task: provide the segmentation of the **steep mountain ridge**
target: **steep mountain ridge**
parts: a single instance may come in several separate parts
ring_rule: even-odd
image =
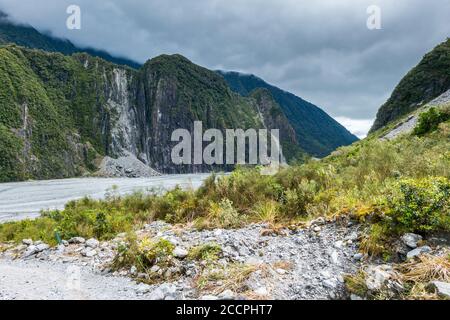
[[[449,89],[450,89],[450,39],[449,39],[435,47],[432,51],[425,55],[418,65],[411,70],[407,74],[396,87],[388,101],[379,109],[375,122],[371,130],[373,132],[402,117],[420,108]]]
[[[319,157],[324,157],[340,146],[348,145],[358,140],[358,138],[349,132],[340,124],[318,107],[292,94],[269,84],[263,80],[253,75],[248,75],[236,72],[220,71],[216,71],[225,78],[232,90],[244,96],[248,96],[254,89],[260,88],[264,88],[270,91],[274,99],[281,107],[283,112],[294,128],[300,147],[309,154]]]
[[[175,143],[171,141],[171,133],[177,129],[188,129],[192,134],[194,121],[202,121],[205,129],[247,128],[266,128],[265,124],[276,123],[267,112],[261,112],[260,101],[255,98],[245,98],[231,91],[223,78],[214,72],[194,64],[180,55],[163,55],[150,60],[139,70],[113,64],[85,53],[68,56],[10,45],[0,47],[0,76],[2,87],[0,93],[0,148],[3,152],[1,181],[20,180],[31,178],[58,178],[75,176],[96,171],[103,157],[127,157],[131,154],[145,164],[163,173],[200,172],[227,168],[202,165],[174,165],[171,159],[171,150]],[[292,128],[285,118],[280,132],[283,145],[298,145],[291,133]],[[276,107],[275,102],[269,98],[263,101]],[[290,159],[302,151],[288,152]]]

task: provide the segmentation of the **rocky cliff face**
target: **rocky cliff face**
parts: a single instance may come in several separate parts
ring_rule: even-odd
[[[180,55],[158,57],[149,61],[139,70],[113,64],[86,54],[67,56],[14,46],[0,47],[0,76],[2,83],[0,98],[0,147],[3,152],[1,180],[5,181],[32,178],[54,178],[69,177],[97,171],[101,163],[117,166],[108,171],[112,174],[127,172],[129,176],[134,176],[133,167],[127,168],[125,159],[151,167],[163,173],[200,172],[227,168],[202,165],[174,165],[171,158],[172,147],[177,143],[171,141],[172,132],[177,129],[188,129],[192,134],[194,121],[202,121],[205,130],[210,128],[225,129],[271,128],[281,126],[281,141],[290,150],[287,154],[288,159],[301,154],[291,126],[285,117],[275,110],[280,109],[269,95],[258,94],[245,98],[231,91],[223,78],[216,73],[196,65]],[[116,158],[123,158],[119,162],[110,161]],[[134,165],[141,173],[143,167]],[[102,162],[103,157],[110,159]]]

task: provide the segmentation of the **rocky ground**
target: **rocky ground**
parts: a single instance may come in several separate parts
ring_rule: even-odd
[[[368,273],[367,285],[373,289],[389,280],[390,265],[366,265],[367,258],[358,252],[362,226],[346,222],[328,222],[323,219],[317,219],[303,229],[294,231],[286,229],[274,230],[263,224],[251,225],[243,229],[225,230],[197,231],[170,225],[162,222],[153,222],[137,233],[138,238],[165,239],[174,245],[172,264],[166,268],[155,266],[151,268],[151,273],[160,276],[161,281],[149,281],[149,275],[138,272],[136,266],[112,271],[111,266],[119,247],[125,245],[125,234],[120,235],[110,242],[100,242],[94,239],[73,238],[54,248],[42,243],[25,239],[21,245],[4,247],[0,257],[0,299],[147,299],[152,300],[197,299],[211,300],[220,299],[286,299],[290,300],[309,299],[360,299],[345,290],[344,275],[356,273],[364,264]],[[205,244],[214,244],[220,247],[221,253],[214,262],[190,259],[188,255],[191,249]],[[418,245],[422,240],[414,235],[405,235],[400,241],[403,252],[409,258],[432,251],[431,247]],[[224,272],[227,277],[219,277]]]
[[[264,225],[252,225],[244,229],[232,230],[197,231],[178,229],[162,222],[155,222],[138,232],[140,237],[163,238],[168,240],[176,246],[174,254],[179,266],[168,270],[156,270],[161,274],[169,272],[179,275],[171,281],[152,285],[134,282],[129,279],[145,280],[145,275],[136,273],[133,267],[128,270],[110,271],[110,265],[125,235],[121,235],[109,242],[99,242],[93,239],[74,238],[55,248],[49,248],[46,244],[24,240],[23,244],[5,250],[0,256],[0,271],[1,277],[0,298],[7,299],[36,298],[50,298],[55,299],[74,298],[173,299],[237,299],[260,298],[283,299],[329,299],[344,298],[343,274],[354,271],[358,268],[361,255],[357,253],[358,243],[358,226],[334,224],[327,224],[319,219],[309,228],[297,231],[279,230],[275,234]],[[218,281],[208,288],[199,288],[195,280],[204,273],[228,267],[241,268],[252,268],[248,278],[244,280],[238,293],[228,288]],[[219,259],[211,269],[204,261],[193,261],[186,258],[189,248],[207,243],[216,243],[223,249]],[[67,289],[67,283],[73,280],[74,273],[79,276],[79,288]]]

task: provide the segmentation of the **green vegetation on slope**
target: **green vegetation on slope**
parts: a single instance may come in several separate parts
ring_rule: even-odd
[[[435,48],[423,58],[421,62],[404,77],[395,89],[388,101],[382,106],[378,112],[376,120],[371,130],[373,132],[385,126],[389,123],[419,108],[446,91],[450,89],[450,39],[447,40]]]
[[[108,80],[107,76],[114,66],[102,60],[82,54],[70,57],[59,54],[21,48],[14,46],[0,47],[0,116],[2,151],[5,157],[9,155],[3,164],[10,169],[0,171],[0,181],[12,181],[33,178],[41,179],[70,177],[78,175],[87,167],[91,167],[96,153],[105,153],[101,121],[103,117],[110,117],[109,110],[102,108],[106,99],[104,90],[100,90]],[[87,69],[83,64],[89,59],[90,65]],[[14,166],[13,171],[11,165],[16,161],[22,163]],[[81,144],[82,150],[78,150]]]

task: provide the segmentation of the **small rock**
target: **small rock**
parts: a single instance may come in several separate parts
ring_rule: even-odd
[[[155,273],[157,273],[160,269],[161,268],[157,265],[155,265],[151,267],[150,272]]]
[[[225,291],[220,294],[219,294],[218,298],[221,300],[234,300],[235,296],[235,293],[231,290],[225,290]]]
[[[87,240],[85,244],[86,246],[91,248],[94,249],[98,247],[99,245],[99,241],[95,239],[92,238],[92,239]]]
[[[149,292],[150,292],[151,288],[152,287],[143,283],[142,283],[138,285],[135,291],[136,291],[137,294],[145,294]],[[163,299],[162,297],[161,301]]]
[[[342,248],[344,243],[344,242],[340,240],[335,242],[334,247],[340,249],[338,248]]]
[[[67,241],[71,244],[83,244],[87,241],[84,238],[80,237],[75,237],[70,239]]]
[[[280,269],[276,269],[276,272],[281,275],[282,275],[286,274],[286,270],[284,269],[278,268]]]
[[[37,249],[38,248],[34,245],[29,245],[31,246],[28,246],[27,250],[23,253],[22,257],[25,258],[29,257],[30,256],[39,252]]]
[[[450,297],[450,283],[438,281],[434,281],[430,283],[430,287],[440,296],[443,298],[449,299]]]
[[[339,256],[337,251],[335,250],[333,250],[330,255],[331,262],[335,264],[337,264],[339,261]]]
[[[260,296],[266,296],[268,295],[268,291],[266,287],[265,286],[257,288],[254,292],[256,292],[254,293]]]
[[[363,259],[364,255],[362,253],[358,253],[353,256],[354,260],[359,261],[361,261]]]
[[[427,246],[423,246],[410,251],[407,254],[407,259],[411,259],[415,257],[419,256],[424,253],[428,253],[432,251],[431,247]]]
[[[33,245],[33,240],[29,239],[24,239],[23,238],[22,243],[28,246]]]
[[[132,266],[130,270],[130,272],[133,276],[134,275],[137,273],[137,268],[134,266]]]
[[[62,240],[61,244],[62,242],[62,245],[67,246],[69,245],[69,242],[65,240]]]
[[[173,252],[174,257],[175,257],[179,259],[183,259],[188,255],[188,251],[182,248],[178,247],[176,247]]]
[[[351,294],[350,299],[351,300],[357,301],[358,300],[362,300],[364,299],[359,296],[354,294]]]
[[[417,248],[418,242],[422,240],[422,236],[412,233],[405,233],[401,238],[402,242],[409,247],[413,249]]]
[[[321,231],[322,230],[320,226],[315,226],[313,229],[313,231],[317,233]]]
[[[85,257],[89,257],[87,258],[93,257],[97,255],[97,251],[93,249],[91,250],[87,249],[89,250],[85,250],[81,251],[81,255]]]

